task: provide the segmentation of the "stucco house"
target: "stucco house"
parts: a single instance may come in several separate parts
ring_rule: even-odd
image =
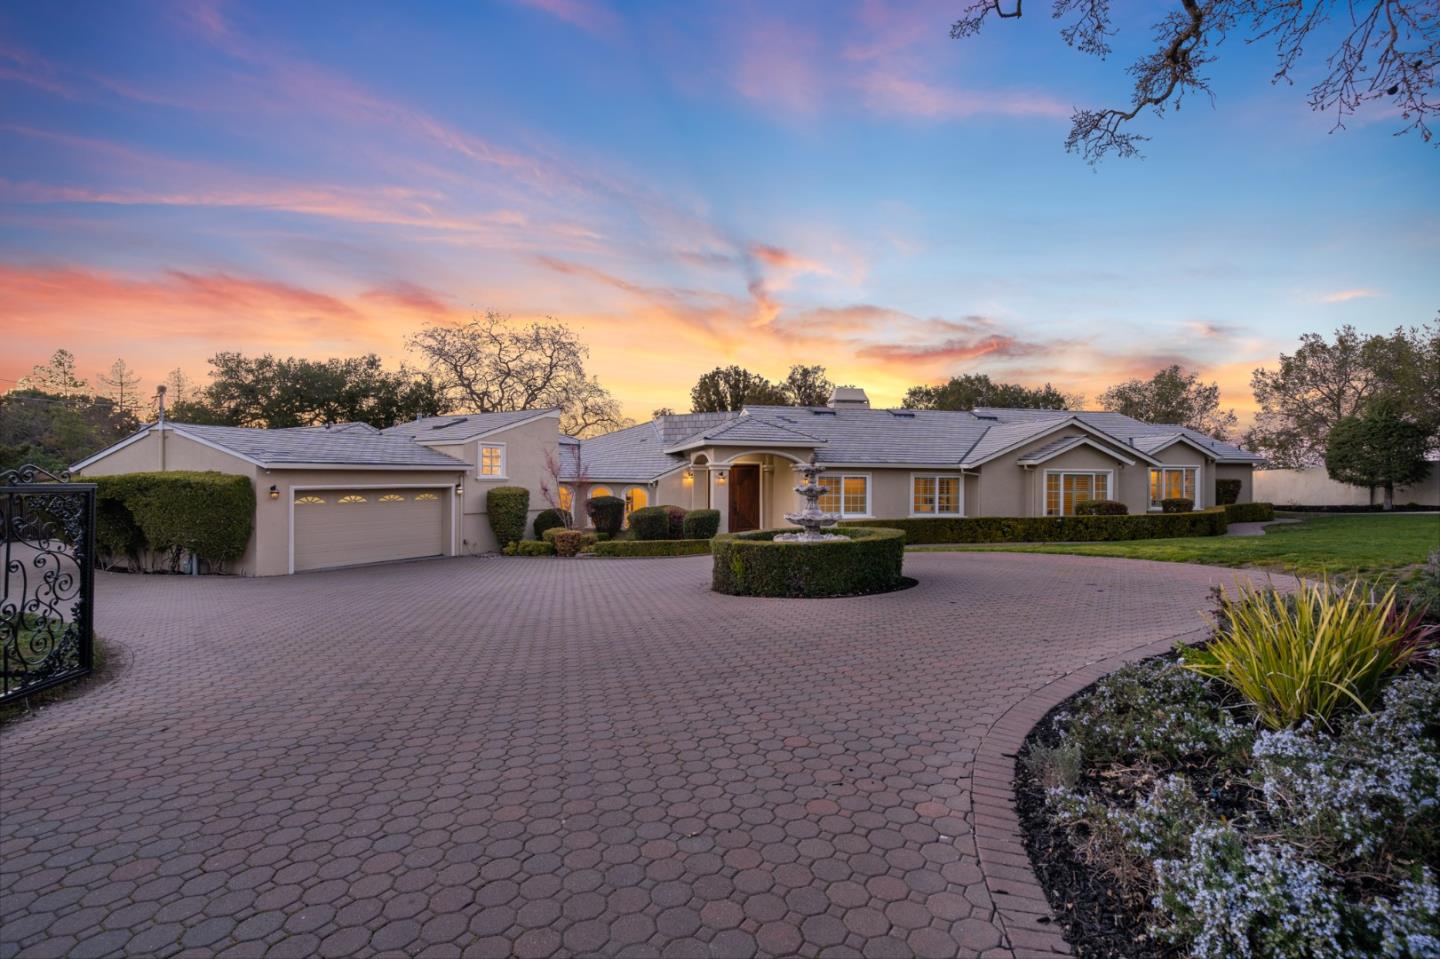
[[[1183,427],[1149,424],[1116,413],[980,408],[973,412],[872,409],[863,389],[839,388],[825,407],[752,406],[738,412],[673,415],[568,446],[569,479],[577,484],[580,499],[603,493],[623,496],[631,508],[660,504],[720,510],[722,532],[786,526],[782,515],[799,507],[792,465],[812,457],[829,468],[824,478],[830,490],[821,507],[851,520],[929,516],[1026,516],[1070,514],[1083,499],[1112,499],[1124,502],[1132,514],[1158,508],[1163,498],[1186,496],[1200,508],[1214,504],[1216,479],[1240,480],[1239,502],[1251,501],[1252,469],[1260,458],[1238,447]]]
[[[250,476],[257,492],[255,532],[237,573],[271,575],[374,562],[496,550],[485,512],[486,492],[498,484],[528,488],[532,516],[549,505],[545,490],[584,522],[583,501],[602,494],[623,497],[629,509],[663,504],[719,510],[722,532],[784,526],[783,513],[799,508],[792,465],[812,457],[828,467],[824,508],[847,519],[887,519],[923,516],[1025,516],[1070,514],[1082,499],[1119,499],[1133,514],[1156,508],[1167,497],[1189,496],[1199,509],[1214,503],[1216,480],[1240,480],[1239,502],[1251,501],[1254,454],[1190,429],[1141,422],[1115,413],[993,409],[970,412],[872,409],[863,390],[841,387],[824,407],[752,406],[740,411],[662,416],[644,424],[583,440],[561,435],[558,409],[429,417],[379,431],[362,424],[271,430],[156,423],[72,466],[72,473],[91,476],[153,470],[213,470]]]

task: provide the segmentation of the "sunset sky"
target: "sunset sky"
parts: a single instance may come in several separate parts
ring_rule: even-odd
[[[493,308],[524,319],[549,314],[575,326],[592,349],[591,368],[637,418],[662,405],[684,408],[697,374],[735,362],[777,378],[794,362],[820,362],[882,404],[897,404],[906,387],[966,371],[1088,394],[1173,361],[1200,368],[1243,413],[1251,404],[1249,371],[1292,349],[1299,334],[1349,323],[1374,332],[1430,320],[1440,302],[1440,154],[1379,111],[1331,135],[1332,118],[1310,113],[1304,95],[1328,48],[1315,41],[1294,86],[1271,86],[1272,54],[1232,39],[1214,70],[1216,98],[1145,123],[1147,159],[1088,166],[1062,149],[1071,107],[1125,103],[1125,68],[1148,36],[1154,2],[1117,2],[1117,53],[1106,63],[1067,49],[1045,9],[962,42],[947,37],[962,3],[614,3],[561,0],[436,4],[175,3],[19,3],[0,6],[0,390],[61,346],[73,350],[90,378],[122,356],[152,385],[176,365],[203,382],[207,357],[220,349],[323,357],[375,351],[398,364],[411,330]]]

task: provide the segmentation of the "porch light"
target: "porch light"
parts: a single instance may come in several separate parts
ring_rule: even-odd
[[[455,488],[455,495],[458,497],[463,495],[464,489],[463,484],[458,484]]]
[[[683,479],[686,484],[693,483],[694,477],[694,469],[686,469],[683,475]]]
[[[722,485],[726,483],[728,471],[723,469],[718,471],[717,476],[717,483]]]
[[[268,490],[268,495],[271,500],[278,500],[280,495],[277,485],[271,484]]]

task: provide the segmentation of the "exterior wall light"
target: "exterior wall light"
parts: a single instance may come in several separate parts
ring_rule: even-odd
[[[694,469],[685,469],[683,476],[683,480],[686,485],[693,483],[694,477]]]
[[[458,497],[463,496],[464,490],[463,484],[457,484],[455,488],[455,495]]]
[[[268,495],[271,500],[278,500],[280,495],[278,488],[275,484],[269,485]]]
[[[717,471],[717,483],[722,485],[726,483],[728,470],[722,470]]]

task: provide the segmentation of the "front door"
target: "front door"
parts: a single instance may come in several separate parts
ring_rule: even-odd
[[[760,516],[760,494],[759,485],[760,467],[755,464],[743,464],[730,467],[729,510],[729,532],[740,532],[758,529]]]

